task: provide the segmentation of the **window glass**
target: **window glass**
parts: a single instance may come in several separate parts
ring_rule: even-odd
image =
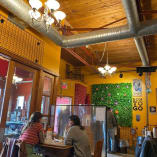
[[[21,129],[21,128],[24,124],[28,120],[29,116],[30,107],[32,90],[33,82],[33,77],[34,73],[23,69],[18,67],[15,67],[15,70],[12,82],[11,93],[9,101],[9,105],[7,115],[6,127],[5,131],[5,135],[11,136],[15,136],[15,137],[19,136]]]
[[[3,108],[3,100],[5,92],[5,88],[7,76],[8,69],[9,61],[4,58],[0,57],[0,121],[1,119],[1,115]]]

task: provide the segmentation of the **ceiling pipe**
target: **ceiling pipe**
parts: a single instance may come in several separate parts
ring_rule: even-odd
[[[101,43],[103,42],[117,40],[129,38],[143,36],[157,33],[157,29],[156,28],[157,24],[157,20],[153,21],[149,21],[145,22],[135,25],[137,28],[135,32],[133,29],[129,29],[128,25],[123,26],[119,27],[102,30],[95,31],[86,33],[73,35],[69,36],[60,35],[58,31],[53,28],[51,28],[48,33],[47,31],[44,22],[42,22],[34,21],[32,24],[32,20],[28,12],[31,8],[30,6],[26,4],[23,0],[0,0],[0,5],[7,9],[19,18],[21,19],[28,24],[33,28],[42,34],[46,36],[52,40],[54,42],[62,47],[78,47],[91,44]],[[136,24],[136,21],[133,22]],[[129,0],[132,1],[134,0]]]
[[[122,0],[123,4],[126,14],[128,22],[129,27],[131,31],[137,32],[138,30],[139,25],[140,27],[140,22],[137,8],[137,4],[136,1],[132,0]],[[148,66],[149,64],[149,60],[147,51],[143,37],[135,37],[134,40],[140,57],[142,62],[143,66]]]

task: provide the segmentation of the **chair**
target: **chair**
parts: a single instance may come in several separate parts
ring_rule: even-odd
[[[93,153],[92,157],[101,157],[103,144],[104,140],[100,140],[98,141],[97,142],[95,147],[94,154]]]

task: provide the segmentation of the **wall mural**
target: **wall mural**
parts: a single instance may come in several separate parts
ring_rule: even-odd
[[[141,97],[142,95],[142,80],[136,79],[134,79],[133,82],[133,96],[136,97]]]
[[[98,105],[105,105],[109,107],[113,108],[113,111],[118,122],[118,125],[122,126],[131,127],[132,125],[132,84],[130,83],[122,83],[118,84],[97,84],[92,86],[92,104]]]

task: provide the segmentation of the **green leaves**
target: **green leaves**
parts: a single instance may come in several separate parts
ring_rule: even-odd
[[[92,104],[99,105],[97,106],[102,105],[108,106],[112,108],[113,108],[115,114],[115,109],[116,110],[120,111],[118,112],[120,113],[116,114],[115,115],[120,126],[124,126],[131,127],[132,125],[132,84],[130,83],[122,83],[118,84],[97,84],[92,86]]]

